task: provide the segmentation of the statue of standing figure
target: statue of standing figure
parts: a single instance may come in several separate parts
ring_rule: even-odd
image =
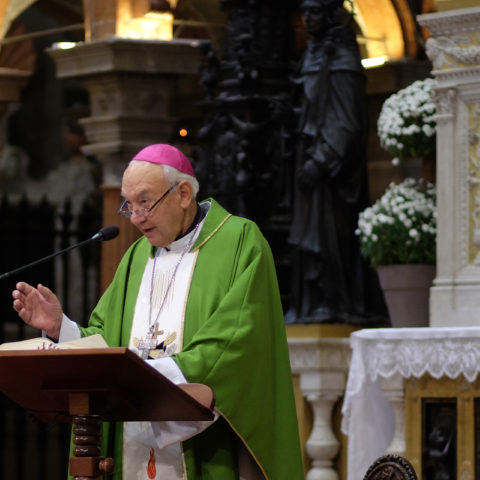
[[[286,323],[317,323],[380,324],[385,322],[386,310],[375,272],[367,266],[360,253],[359,242],[355,234],[359,212],[368,205],[368,192],[366,158],[366,147],[368,124],[365,84],[366,80],[354,31],[349,23],[354,19],[342,8],[343,0],[303,0],[301,4],[304,22],[310,38],[294,79],[300,98],[295,165],[296,182],[292,225],[288,242],[293,246],[293,282],[291,306],[286,315]]]

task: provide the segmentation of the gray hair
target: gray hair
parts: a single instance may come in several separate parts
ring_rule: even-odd
[[[198,180],[194,177],[190,175],[184,173],[169,165],[160,164],[162,165],[159,165],[163,168],[163,172],[167,181],[172,185],[180,182],[184,180],[187,181],[191,184],[194,198],[197,196],[199,189],[199,184]]]
[[[157,166],[162,167],[165,178],[170,185],[173,185],[180,182],[184,180],[189,182],[191,184],[193,192],[193,197],[196,198],[199,190],[199,183],[197,179],[192,176],[179,171],[179,170],[169,165],[150,163]],[[139,162],[142,160],[134,160],[134,159],[129,162],[129,165],[134,162]]]

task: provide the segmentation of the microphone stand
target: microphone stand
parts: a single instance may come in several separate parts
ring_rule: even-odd
[[[42,263],[51,259],[57,256],[65,253],[75,248],[80,247],[92,242],[112,239],[113,238],[118,235],[118,228],[115,232],[115,229],[118,227],[110,226],[102,229],[97,233],[90,238],[80,243],[72,245],[64,249],[49,255],[45,257],[18,268],[12,271],[0,275],[0,281],[22,271]],[[106,231],[106,235],[104,235],[104,231]]]

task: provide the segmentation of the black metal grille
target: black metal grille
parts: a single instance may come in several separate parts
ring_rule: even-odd
[[[70,200],[60,208],[56,208],[44,201],[34,205],[24,198],[16,203],[2,197],[0,204],[0,274],[4,273],[91,237],[99,229],[99,209],[92,209],[91,204],[85,204],[78,215],[73,215]],[[35,285],[42,283],[56,292],[63,304],[65,313],[82,325],[86,325],[91,310],[98,299],[100,251],[99,243],[93,243],[7,278],[0,282],[0,343],[16,341],[42,335],[39,331],[25,325],[13,310],[11,293],[19,280]],[[70,426],[65,424],[47,424],[37,421],[4,395],[0,393],[0,478],[12,480],[61,480],[67,478]]]

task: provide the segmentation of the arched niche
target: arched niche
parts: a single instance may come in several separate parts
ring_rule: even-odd
[[[362,31],[368,57],[378,57],[385,56],[392,60],[399,60],[406,56],[414,58],[417,54],[416,29],[415,21],[408,4],[407,0],[354,0],[356,20]]]

